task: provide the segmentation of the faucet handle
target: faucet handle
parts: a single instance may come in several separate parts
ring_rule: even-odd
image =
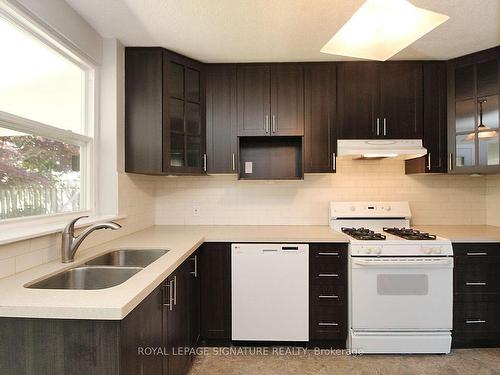
[[[74,233],[74,228],[75,224],[79,219],[86,218],[89,216],[87,215],[83,215],[85,216],[80,216],[74,219],[64,228],[63,233],[65,234],[69,234],[73,235]]]

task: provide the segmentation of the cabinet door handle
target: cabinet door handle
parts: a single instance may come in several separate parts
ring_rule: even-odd
[[[431,154],[429,151],[428,155],[427,166],[428,171],[432,170],[431,169]]]
[[[198,276],[197,255],[190,259],[194,261],[194,271],[191,271],[190,274],[193,274],[196,279]]]
[[[467,252],[466,255],[469,256],[486,256],[487,254],[487,252]]]
[[[484,320],[466,320],[466,324],[483,324],[487,322]]]
[[[232,153],[232,170],[234,171],[236,170],[236,166],[235,155],[236,154]]]
[[[269,133],[269,115],[265,115],[265,132],[266,134]]]
[[[337,299],[340,297],[337,295],[318,295],[318,298],[323,299]]]
[[[468,286],[485,286],[488,284],[485,282],[466,282],[465,285]]]
[[[448,160],[449,167],[449,171],[452,171],[453,169],[453,153],[450,153],[449,156],[449,162]]]
[[[174,276],[173,283],[173,305],[176,305],[177,303],[177,278],[178,277]]]
[[[274,115],[272,115],[272,133],[276,133],[276,116]]]
[[[207,155],[205,154],[203,154],[203,169],[206,173],[207,169]]]
[[[335,171],[336,171],[336,153],[333,153],[332,156],[332,170]]]
[[[164,306],[169,308],[170,311],[172,311],[173,307],[173,283],[173,279],[166,284],[164,286],[164,301],[168,299],[168,303],[163,303]],[[165,295],[167,292],[167,287],[168,289],[168,297],[167,299]]]
[[[318,255],[323,256],[337,256],[340,254],[337,252],[319,252]]]
[[[378,117],[376,120],[376,135],[379,136],[380,134],[380,120]]]
[[[319,321],[318,326],[337,326],[340,324],[333,322],[320,322]]]
[[[331,274],[321,273],[317,275],[319,276],[317,277],[339,277],[339,275],[337,274]]]
[[[383,118],[383,135],[386,136],[387,134],[386,118]]]

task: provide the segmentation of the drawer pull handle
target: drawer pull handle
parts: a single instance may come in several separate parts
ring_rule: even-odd
[[[485,286],[488,284],[485,282],[465,282],[466,286]]]
[[[318,326],[336,326],[340,325],[338,323],[330,322],[320,322],[319,321]]]
[[[323,299],[337,299],[340,297],[337,295],[319,295],[318,298]]]
[[[466,320],[466,324],[483,324],[487,322],[484,320]]]
[[[486,256],[487,254],[487,252],[467,252],[467,256]]]
[[[333,274],[321,273],[317,275],[319,276],[317,277],[339,277],[339,275],[337,274]]]
[[[323,256],[337,256],[340,254],[337,252],[319,252],[318,255]]]

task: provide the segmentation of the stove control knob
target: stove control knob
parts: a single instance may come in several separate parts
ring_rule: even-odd
[[[366,254],[370,254],[372,251],[372,249],[370,248],[363,248],[362,252]]]
[[[351,206],[350,209],[350,211],[355,211],[356,209],[356,207],[355,206]]]
[[[436,254],[441,254],[442,252],[442,251],[441,247],[435,247],[431,249],[431,253]]]
[[[371,251],[375,254],[380,254],[381,252],[381,248],[375,248]]]
[[[428,247],[423,247],[422,250],[423,253],[426,254],[431,254],[433,249]]]

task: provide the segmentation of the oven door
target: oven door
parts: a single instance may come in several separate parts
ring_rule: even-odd
[[[448,330],[452,329],[453,277],[453,258],[448,257],[432,258],[421,257],[417,258],[370,258],[352,257],[351,289],[352,305],[352,329],[357,330],[389,330],[404,331],[427,330]]]

